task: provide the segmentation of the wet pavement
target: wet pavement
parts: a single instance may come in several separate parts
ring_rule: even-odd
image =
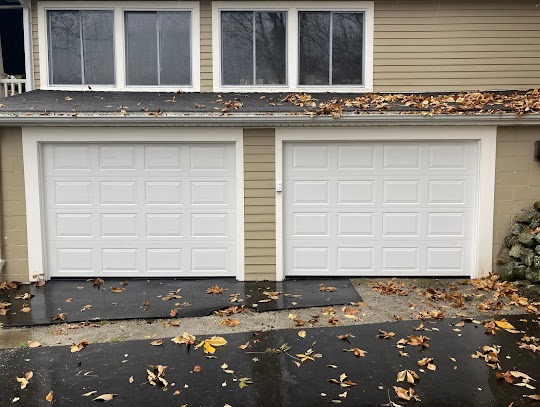
[[[195,317],[210,315],[213,311],[222,309],[235,305],[239,306],[243,305],[255,311],[269,311],[345,304],[362,301],[349,279],[342,278],[330,279],[293,279],[280,282],[242,282],[227,278],[207,280],[171,279],[106,279],[103,285],[94,287],[91,281],[74,279],[49,281],[44,286],[22,285],[16,290],[12,289],[0,291],[0,302],[11,302],[10,308],[5,316],[0,316],[0,322],[6,327],[28,326],[67,322],[78,322],[96,320],[112,320],[170,318],[171,310],[177,309],[176,318]],[[225,290],[220,294],[208,294],[207,289],[215,285]],[[15,297],[27,293],[34,295],[30,300],[16,299]],[[330,287],[336,287],[335,291],[320,291],[320,284]],[[65,319],[51,319],[60,314],[64,314]],[[274,299],[263,292],[275,292]],[[231,294],[237,294],[237,300],[232,302]],[[24,307],[32,308],[27,312],[21,312]]]
[[[534,401],[522,397],[540,392],[496,379],[496,371],[482,359],[474,359],[470,356],[485,346],[500,345],[500,373],[509,370],[522,372],[536,379],[540,378],[540,354],[517,346],[523,335],[540,338],[540,326],[533,315],[506,316],[519,333],[511,333],[499,328],[494,336],[486,334],[482,323],[460,323],[462,319],[446,319],[431,323],[424,320],[425,331],[415,331],[421,321],[406,321],[355,326],[305,329],[306,337],[299,337],[299,330],[287,329],[257,333],[249,332],[221,335],[229,342],[224,346],[217,347],[211,359],[202,350],[175,344],[168,339],[160,346],[152,346],[149,340],[102,344],[90,344],[80,352],[71,353],[69,346],[28,349],[8,349],[0,351],[0,406],[14,405],[19,406],[50,406],[45,399],[50,390],[54,391],[54,406],[94,406],[93,398],[106,393],[118,394],[109,404],[113,406],[230,406],[234,407],[277,406],[376,406],[391,405],[389,400],[400,405],[449,406],[507,406],[514,401],[513,407],[535,405]],[[167,365],[164,377],[168,383],[166,390],[147,384],[147,369],[149,365]],[[402,350],[409,356],[400,356],[396,343],[402,338],[412,340],[409,335],[428,336],[429,347],[405,345]],[[421,399],[420,403],[398,399],[392,386],[412,387]],[[397,373],[405,369],[414,370],[420,377],[415,386],[396,382]],[[34,374],[25,390],[21,390],[16,378],[31,370]],[[421,371],[417,361],[432,357],[436,370]],[[344,387],[329,381],[336,378],[339,383],[342,373],[348,375],[342,382],[352,381],[355,385]],[[353,352],[343,352],[356,347],[366,352],[364,357],[356,357]],[[379,330],[396,333],[389,339],[378,338]],[[314,360],[299,361],[300,354],[311,355]],[[345,341],[336,337],[348,333],[353,334]],[[208,336],[197,337],[196,343]],[[90,397],[82,395],[95,391]],[[181,327],[175,334],[182,335]],[[241,350],[239,345],[249,345]],[[247,385],[240,389],[241,382]]]

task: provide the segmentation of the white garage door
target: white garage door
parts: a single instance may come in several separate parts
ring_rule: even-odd
[[[46,144],[43,149],[43,173],[45,193],[46,237],[48,274],[53,277],[89,276],[234,276],[236,269],[236,207],[235,184],[235,147],[231,144]]]
[[[382,275],[389,276],[433,276],[437,275],[466,276],[471,275],[474,246],[474,232],[476,212],[477,169],[478,155],[476,142],[356,142],[334,143],[291,143],[284,146],[284,272],[291,276],[311,275],[338,276]]]

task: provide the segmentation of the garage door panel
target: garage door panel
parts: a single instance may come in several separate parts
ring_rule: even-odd
[[[48,271],[51,276],[203,276],[234,276],[236,265],[236,216],[235,149],[233,144],[115,144],[74,145],[48,144],[43,147],[43,168],[45,192],[47,253]],[[62,155],[72,153],[85,164],[81,166]]]
[[[474,142],[332,142],[326,143],[285,143],[284,148],[284,266],[286,275],[351,276],[360,275],[417,276],[441,275],[462,276],[471,274],[474,227],[476,214],[477,146]]]

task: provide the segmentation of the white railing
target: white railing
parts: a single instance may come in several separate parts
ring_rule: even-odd
[[[25,91],[26,79],[4,78],[0,78],[0,97],[6,97],[14,95],[23,93]]]

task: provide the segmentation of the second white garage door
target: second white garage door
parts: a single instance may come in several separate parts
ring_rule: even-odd
[[[331,143],[284,143],[284,187],[283,191],[284,269],[286,276],[348,276],[382,275],[389,276],[471,276],[476,218],[478,155],[476,142],[335,142]]]
[[[235,149],[233,144],[127,144],[46,144],[43,148],[43,173],[46,234],[46,250],[48,274],[52,277],[92,276],[236,276],[236,224]]]

